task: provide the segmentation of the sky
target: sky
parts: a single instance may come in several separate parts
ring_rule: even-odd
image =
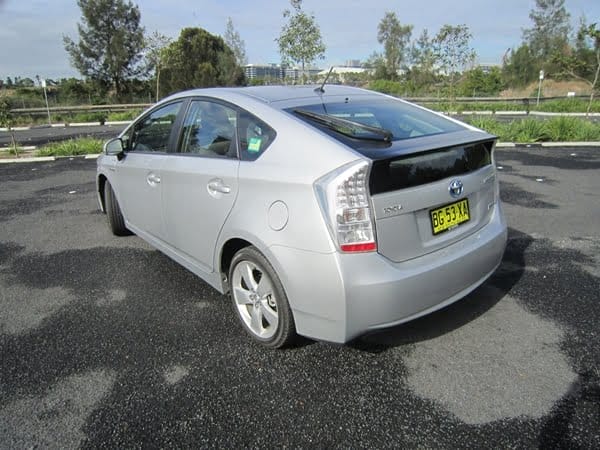
[[[433,36],[443,24],[466,24],[473,34],[472,47],[477,51],[479,63],[500,63],[507,49],[517,47],[521,42],[523,29],[531,26],[529,12],[535,4],[533,0],[303,0],[303,10],[315,14],[326,48],[325,59],[316,64],[322,68],[342,64],[351,59],[366,60],[373,52],[383,50],[377,40],[377,25],[387,10],[395,12],[401,23],[414,25],[413,36],[415,40],[426,27]],[[82,18],[76,0],[0,0],[0,78],[20,76],[50,78],[55,79],[80,75],[71,66],[61,38],[66,35],[78,41],[77,24]],[[256,64],[277,63],[281,60],[275,40],[284,24],[282,11],[290,6],[287,0],[133,0],[140,7],[142,24],[148,32],[157,31],[175,39],[184,27],[201,27],[214,34],[223,35],[228,16],[245,42],[248,62]],[[600,22],[600,0],[565,0],[574,26],[583,14],[589,22]]]

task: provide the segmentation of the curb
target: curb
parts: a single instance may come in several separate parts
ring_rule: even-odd
[[[70,159],[79,158],[92,160],[93,159],[97,159],[101,154],[89,154],[87,155],[59,156],[35,157],[14,158],[0,159],[0,164],[19,163],[42,162],[51,162],[56,160],[69,158]]]
[[[19,163],[43,162],[55,161],[56,157],[51,156],[49,157],[30,157],[24,158],[4,159],[0,159],[0,164]]]
[[[600,142],[545,142],[523,143],[500,142],[496,144],[496,148],[536,148],[540,147],[551,148],[565,147],[569,148],[578,147],[600,147]]]

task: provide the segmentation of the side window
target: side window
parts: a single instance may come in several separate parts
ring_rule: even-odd
[[[276,137],[275,131],[261,120],[246,111],[241,111],[238,120],[238,133],[240,144],[240,156],[242,160],[250,161],[254,161],[260,156]]]
[[[155,152],[168,152],[168,145],[172,129],[182,104],[182,102],[178,102],[167,105],[156,110],[146,117],[134,127],[129,148],[132,151]]]
[[[237,115],[235,110],[223,105],[209,101],[201,100],[195,100],[191,103],[185,118],[183,128],[183,135],[180,148],[180,153],[194,154],[212,157],[237,157],[235,133]]]

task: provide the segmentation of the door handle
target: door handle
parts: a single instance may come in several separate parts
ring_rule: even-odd
[[[209,193],[214,194],[214,193],[218,193],[227,194],[231,192],[231,188],[228,186],[224,184],[223,180],[219,179],[214,179],[209,182],[207,186]]]
[[[153,186],[160,183],[161,181],[161,177],[153,173],[151,173],[147,175],[147,180],[150,185]]]

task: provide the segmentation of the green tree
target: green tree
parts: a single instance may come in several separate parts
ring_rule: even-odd
[[[161,86],[163,92],[170,93],[192,88],[241,85],[245,83],[245,77],[242,68],[237,64],[233,51],[228,47],[220,36],[213,35],[201,28],[186,28],[181,31],[179,38],[167,47],[165,63],[162,71]]]
[[[436,58],[433,40],[429,35],[428,30],[424,29],[416,42],[412,44],[410,53],[411,57],[412,65],[407,75],[408,82],[414,84],[415,90],[419,91],[435,83],[436,79],[435,68]]]
[[[397,79],[399,70],[406,56],[412,32],[413,25],[401,25],[395,12],[386,12],[378,26],[378,34],[377,36],[378,42],[384,46],[384,54],[386,65],[386,69],[388,76],[392,79]]]
[[[590,112],[600,77],[600,30],[597,24],[586,25],[582,20],[577,36],[575,48],[570,50],[567,55],[556,55],[555,59],[564,74],[585,82],[590,85],[591,93],[587,111]]]
[[[235,29],[231,17],[229,17],[226,25],[226,29],[223,38],[225,42],[233,52],[235,56],[238,66],[244,66],[247,64],[247,60],[244,40],[242,40],[240,34]]]
[[[384,56],[381,53],[374,51],[367,59],[363,64],[363,67],[369,70],[374,80],[385,79],[389,79],[389,76],[387,72],[385,60]]]
[[[533,23],[532,28],[524,30],[523,35],[524,40],[530,48],[533,55],[546,63],[551,59],[554,54],[558,52],[562,53],[568,42],[568,38],[571,28],[569,20],[570,16],[564,5],[565,0],[536,0],[535,8],[531,10],[529,16]]]
[[[157,102],[160,98],[160,75],[166,59],[167,53],[166,49],[173,40],[155,30],[153,33],[145,38],[145,59],[148,70],[153,71],[155,75],[156,93],[155,98]]]
[[[17,158],[18,156],[18,150],[14,133],[13,129],[14,123],[14,118],[11,111],[11,105],[6,97],[0,97],[0,126],[6,127],[10,135],[14,153]]]
[[[467,65],[473,62],[476,56],[475,52],[470,46],[470,41],[472,37],[468,27],[464,24],[455,26],[445,24],[439,31],[433,40],[434,46],[434,52],[437,62],[448,78],[451,98],[455,96],[455,87],[459,72],[465,69]]]
[[[280,53],[282,58],[282,62],[288,64],[292,62],[301,65],[303,77],[305,79],[305,66],[315,61],[315,59],[323,59],[326,47],[322,40],[320,29],[313,14],[308,14],[302,10],[302,0],[290,0],[293,11],[286,9],[283,13],[283,17],[288,21],[282,28],[279,37],[274,40],[278,43]]]
[[[82,22],[78,24],[79,42],[75,42],[68,36],[63,37],[65,49],[69,53],[72,65],[84,76],[114,87],[118,97],[125,93],[125,81],[141,74],[142,69],[139,63],[141,59],[144,46],[144,30],[140,23],[140,10],[129,1],[121,0],[78,0],[77,4],[81,10],[82,16]]]
[[[502,76],[500,68],[496,67],[492,67],[489,71],[485,72],[482,68],[478,67],[464,73],[458,87],[458,94],[462,96],[471,96],[475,97],[480,96],[497,96],[503,88]]]
[[[534,56],[530,48],[527,44],[523,44],[518,48],[510,52],[503,65],[502,72],[504,83],[509,86],[524,87],[538,78],[539,69],[541,65],[539,59]]]

